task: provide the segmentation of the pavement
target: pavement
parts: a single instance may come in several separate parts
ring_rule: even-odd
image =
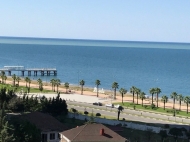
[[[117,117],[117,109],[115,108],[111,108],[103,106],[96,106],[91,104],[95,102],[108,103],[112,103],[112,100],[109,98],[98,98],[95,96],[89,96],[77,94],[73,93],[75,94],[60,94],[60,98],[64,99],[67,101],[68,107],[69,108],[75,107],[78,110],[83,112],[85,109],[90,112],[93,110],[93,111],[97,113],[98,112],[106,116]],[[161,114],[156,113],[152,112],[148,112],[139,110],[135,110],[130,108],[125,108],[121,114],[121,118],[125,118],[127,120],[139,121],[148,123],[152,122],[150,123],[172,124],[189,125],[190,123],[190,119],[189,119],[186,117],[175,117],[171,115]],[[32,93],[28,95],[30,96],[34,95],[32,96],[42,97],[43,95],[47,97],[48,98],[56,97],[58,95],[56,94],[52,94],[48,93],[44,94],[40,93]]]

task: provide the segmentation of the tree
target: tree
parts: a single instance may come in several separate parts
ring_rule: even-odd
[[[52,92],[54,90],[55,93],[55,79],[51,79],[50,82],[52,85]],[[53,90],[53,88],[54,88],[54,89]]]
[[[17,76],[16,79],[18,85],[19,87],[19,83],[21,79],[21,78]]]
[[[134,96],[136,87],[134,86],[133,85],[130,89],[130,93],[134,94],[133,95],[133,104],[134,102]]]
[[[184,103],[186,103],[187,109],[187,115],[188,113],[188,105],[190,102],[190,97],[188,96],[187,95],[184,99]]]
[[[4,77],[3,76],[5,83],[6,85],[7,76],[5,74]]]
[[[158,107],[158,97],[161,92],[161,89],[159,88],[155,88],[156,97],[157,101],[157,109]]]
[[[7,120],[3,126],[3,129],[1,131],[1,142],[15,142],[14,129],[14,127],[8,123],[8,122]]]
[[[31,80],[28,76],[28,80],[27,81],[29,85],[28,88],[28,93],[30,93],[30,88]]]
[[[173,100],[173,109],[175,109],[175,101],[177,98],[178,94],[176,92],[172,92],[172,94],[170,95]]]
[[[4,78],[6,75],[5,76],[5,71],[1,71],[0,77],[1,75],[2,82],[4,85]]]
[[[167,132],[166,130],[160,130],[159,134],[161,137],[162,142],[164,142],[165,138],[167,138],[168,137]]]
[[[66,89],[66,94],[69,87],[69,84],[70,83],[66,82],[65,81],[64,86]]]
[[[96,117],[100,117],[102,115],[100,113],[96,113]]]
[[[24,80],[26,82],[26,86],[27,88],[28,77],[25,77]]]
[[[119,86],[117,82],[113,82],[112,87],[114,90],[114,99],[116,99],[116,90]]]
[[[161,99],[161,100],[164,104],[164,111],[165,109],[165,103],[169,102],[168,101],[168,97],[165,95],[163,95]]]
[[[142,107],[143,105],[143,101],[146,97],[144,96],[147,95],[143,92],[140,92],[140,96],[139,96],[142,101]]]
[[[81,89],[81,95],[83,95],[83,86],[85,85],[85,81],[83,80],[80,81]]]
[[[15,86],[16,75],[14,73],[12,76],[13,82],[13,86]]]
[[[99,85],[101,85],[100,80],[96,80],[95,83],[95,84],[97,87],[97,96],[98,98],[99,89]]]
[[[138,104],[138,95],[139,95],[141,91],[138,87],[137,89],[136,87],[135,92],[137,96],[137,106]]]
[[[75,115],[77,112],[78,111],[74,108],[71,108],[71,110],[74,114],[74,118],[75,116]]]
[[[169,134],[173,135],[176,142],[177,142],[177,140],[179,136],[183,136],[183,134],[181,128],[179,128],[173,127],[175,128],[171,128],[169,131]]]
[[[57,94],[58,92],[58,88],[60,84],[61,86],[61,82],[60,79],[56,79],[55,82],[55,84],[57,88]]]
[[[118,118],[117,118],[119,121],[119,117],[122,110],[123,111],[124,108],[121,106],[119,106],[118,109]]]
[[[124,94],[128,93],[127,92],[127,90],[123,88],[119,88],[121,89],[119,91],[122,97],[122,103],[123,105],[123,100]]]
[[[182,94],[180,94],[177,96],[177,100],[179,101],[179,109],[181,112],[181,102],[182,102],[184,98]]]
[[[151,88],[149,91],[149,92],[152,96],[152,105],[153,103],[153,99],[155,92],[155,88]]]

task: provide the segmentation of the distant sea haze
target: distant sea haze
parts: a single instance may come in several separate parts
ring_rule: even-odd
[[[18,38],[0,37],[0,69],[4,66],[23,66],[32,68],[33,67],[56,67],[58,72],[57,78],[59,78],[63,83],[66,82],[77,85],[79,81],[83,79],[85,82],[85,86],[91,87],[95,87],[95,80],[99,79],[101,82],[100,88],[110,90],[113,82],[118,82],[120,88],[126,88],[129,92],[130,86],[135,86],[139,88],[149,96],[149,89],[153,87],[160,87],[162,92],[160,95],[169,95],[174,91],[185,96],[190,94],[190,49],[190,44],[186,43],[170,43],[148,42],[107,41],[95,40],[83,40],[61,39],[51,39],[29,38]],[[40,73],[38,77],[31,76],[31,79],[36,79],[40,78],[47,82],[55,76],[40,76]],[[22,75],[19,71],[14,73],[18,75]]]

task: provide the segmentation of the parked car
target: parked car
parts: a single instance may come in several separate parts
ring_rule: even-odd
[[[96,102],[92,104],[95,105],[102,106],[102,103],[98,102]]]
[[[114,106],[114,104],[107,104],[104,106],[113,108]]]

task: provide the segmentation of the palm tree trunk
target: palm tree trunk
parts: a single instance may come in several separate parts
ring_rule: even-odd
[[[81,95],[83,95],[83,84],[81,87]]]
[[[179,110],[181,111],[181,100],[180,102],[180,106]]]
[[[152,94],[152,105],[153,103],[153,95],[155,94]]]
[[[119,121],[120,112],[119,110],[118,113],[118,119]]]
[[[116,98],[116,88],[114,88],[114,101]]]
[[[175,98],[173,101],[173,110],[175,106]]]
[[[164,102],[164,111],[165,109],[165,100]]]
[[[57,86],[57,94],[58,92],[58,84]]]
[[[97,86],[97,96],[98,98],[99,89],[98,88],[98,84]]]
[[[138,92],[137,94],[137,106],[138,104]]]
[[[53,82],[52,84],[52,92],[53,90]]]
[[[134,102],[134,91],[133,93],[133,104]]]
[[[122,105],[123,103],[123,93],[122,95]]]
[[[157,94],[157,109],[158,107],[158,92]]]
[[[143,105],[143,98],[142,100],[142,107]]]
[[[187,104],[187,115],[188,113],[188,102]]]

